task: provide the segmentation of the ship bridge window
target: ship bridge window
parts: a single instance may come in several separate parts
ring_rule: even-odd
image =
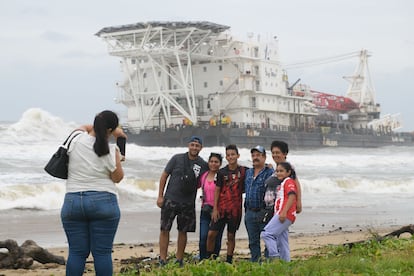
[[[251,107],[256,107],[256,97],[252,97],[251,100]]]

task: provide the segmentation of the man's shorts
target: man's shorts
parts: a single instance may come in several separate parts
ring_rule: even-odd
[[[175,217],[177,217],[177,230],[183,232],[195,232],[196,226],[196,218],[195,205],[190,203],[179,203],[168,199],[164,199],[163,205],[161,209],[161,225],[160,229],[163,231],[170,231],[172,227]]]
[[[241,221],[241,217],[228,217],[224,216],[226,217],[220,218],[217,222],[213,222],[213,220],[210,225],[209,230],[217,231],[221,231],[225,226],[227,223],[227,231],[234,234],[239,228]]]

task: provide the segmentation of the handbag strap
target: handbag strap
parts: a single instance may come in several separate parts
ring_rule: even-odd
[[[66,147],[66,149],[69,149],[71,143],[76,136],[80,135],[83,131],[77,130],[76,130],[72,132],[66,139],[63,144],[64,147]]]

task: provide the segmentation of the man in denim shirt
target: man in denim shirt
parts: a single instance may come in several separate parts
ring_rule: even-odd
[[[251,156],[253,164],[253,168],[247,170],[245,180],[245,201],[244,205],[245,209],[245,224],[248,235],[249,243],[249,247],[251,255],[251,261],[255,262],[259,261],[261,256],[260,235],[265,225],[265,224],[262,220],[260,211],[264,209],[265,205],[264,203],[265,181],[273,173],[273,169],[266,166],[266,153],[264,147],[259,145],[251,149]]]

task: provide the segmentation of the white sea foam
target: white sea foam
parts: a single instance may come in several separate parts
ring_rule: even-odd
[[[0,196],[0,210],[11,209],[23,209],[46,210],[53,210],[61,207],[65,190],[64,183],[51,182],[46,184],[26,184],[4,185],[1,187]]]

